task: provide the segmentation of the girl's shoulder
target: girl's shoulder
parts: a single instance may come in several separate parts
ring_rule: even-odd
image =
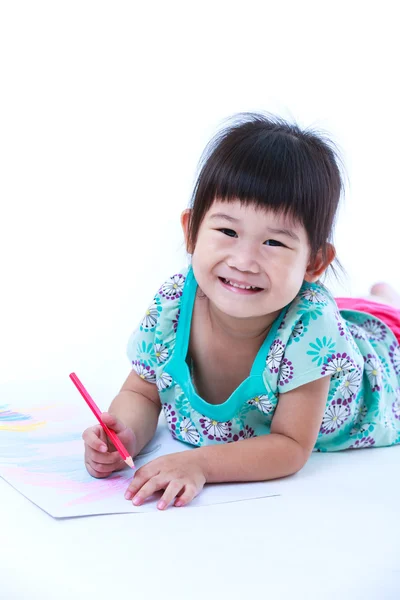
[[[189,267],[185,267],[172,275],[161,284],[155,293],[134,332],[134,335],[146,335],[151,336],[166,337],[170,339],[176,334],[177,326],[184,292],[187,282]]]
[[[153,301],[156,305],[158,314],[157,319],[157,328],[158,336],[166,342],[172,342],[176,336],[179,321],[181,316],[183,304],[187,299],[190,294],[190,288],[193,283],[190,274],[190,267],[185,267],[172,275],[162,284],[155,295]]]
[[[309,283],[305,282],[292,302],[286,307],[280,324],[271,345],[267,358],[267,366],[265,375],[271,381],[276,375],[276,385],[280,392],[285,392],[324,376],[338,372],[347,373],[362,366],[362,358],[332,295],[327,288],[320,283]]]
[[[181,305],[185,288],[186,289],[189,269],[190,268],[186,267],[175,273],[166,279],[158,289],[153,299],[160,308],[160,312],[171,310],[174,310]]]
[[[300,322],[305,326],[315,323],[318,328],[322,326],[335,329],[337,328],[337,323],[340,318],[340,313],[335,300],[329,290],[321,282],[313,283],[304,282],[298,293],[291,303],[286,307],[281,325],[279,329],[284,330],[291,335]]]
[[[156,383],[156,373],[172,355],[176,340],[176,335],[189,268],[185,268],[173,274],[160,285],[136,327],[130,335],[127,346],[127,355],[135,371],[146,380],[152,383]]]

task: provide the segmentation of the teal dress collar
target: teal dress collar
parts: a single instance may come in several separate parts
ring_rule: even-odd
[[[221,422],[230,420],[237,414],[244,403],[253,398],[262,394],[266,394],[270,397],[274,395],[264,379],[263,374],[266,367],[266,359],[272,343],[276,337],[277,331],[284,317],[285,309],[282,310],[272,326],[257,354],[248,377],[236,388],[227,400],[218,405],[210,404],[198,395],[192,381],[190,370],[186,360],[189,345],[191,324],[196,293],[198,285],[190,266],[186,279],[184,287],[177,330],[175,347],[172,356],[165,369],[181,388],[192,407],[202,415]]]

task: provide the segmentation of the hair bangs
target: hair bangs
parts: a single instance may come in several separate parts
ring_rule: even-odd
[[[336,154],[329,141],[312,131],[302,130],[295,124],[291,124],[277,117],[249,113],[237,115],[235,122],[216,135],[206,148],[200,161],[198,177],[194,188],[191,205],[193,209],[190,221],[190,241],[194,247],[201,222],[215,200],[230,202],[239,201],[245,205],[252,205],[262,210],[271,210],[303,225],[307,233],[313,256],[320,248],[324,252],[332,231],[333,223],[342,189],[342,183]]]
[[[228,155],[215,157],[218,161],[209,174],[203,173],[208,183],[203,187],[202,201],[210,208],[215,199],[222,201],[231,202],[239,200],[243,205],[252,205],[260,209],[281,213],[294,221],[303,222],[304,217],[316,201],[313,197],[314,190],[310,180],[303,181],[303,173],[296,155],[291,155],[290,150],[285,148],[285,153],[279,153],[272,142],[266,149],[264,144],[262,148],[256,143],[246,147],[236,146]]]

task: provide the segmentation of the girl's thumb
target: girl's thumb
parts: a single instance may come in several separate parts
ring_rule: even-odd
[[[116,417],[107,412],[101,414],[101,416],[105,424],[110,428],[117,433],[117,434],[121,432],[126,428],[124,424]]]

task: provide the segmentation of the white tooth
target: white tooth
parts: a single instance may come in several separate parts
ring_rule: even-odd
[[[229,284],[233,287],[236,287],[242,289],[247,289],[247,290],[251,289],[255,289],[255,286],[247,286],[231,282],[230,280],[225,279],[225,282]]]

